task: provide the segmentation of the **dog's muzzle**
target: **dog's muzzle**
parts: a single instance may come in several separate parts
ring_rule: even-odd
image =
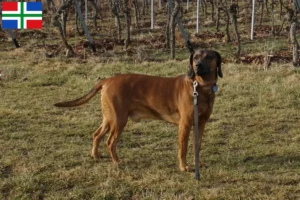
[[[211,70],[210,72],[210,67],[208,66],[204,63],[200,61],[196,64],[196,75],[200,76],[202,75],[206,75],[210,74]]]

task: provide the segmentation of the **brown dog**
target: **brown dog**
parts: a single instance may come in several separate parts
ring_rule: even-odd
[[[178,153],[180,170],[184,171],[189,170],[186,160],[189,134],[193,124],[193,82],[197,81],[199,85],[197,88],[198,95],[199,131],[199,145],[200,147],[205,125],[212,112],[215,95],[213,89],[215,89],[218,76],[222,78],[221,63],[221,57],[218,52],[206,50],[199,50],[190,56],[190,68],[188,74],[170,78],[133,74],[118,75],[104,80],[98,81],[91,91],[81,98],[71,101],[54,104],[58,107],[69,107],[78,106],[87,102],[101,89],[101,96],[103,120],[101,125],[95,132],[93,136],[93,147],[91,153],[92,157],[97,158],[99,157],[98,149],[99,143],[108,131],[110,134],[106,143],[114,164],[120,162],[116,150],[117,142],[129,118],[135,121],[147,118],[164,120],[179,125],[179,149]]]

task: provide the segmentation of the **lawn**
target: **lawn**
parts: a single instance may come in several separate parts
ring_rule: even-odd
[[[42,55],[22,48],[7,52],[2,50],[0,54],[0,64],[2,71],[0,87],[0,199],[166,199],[300,199],[300,191],[300,71],[287,64],[274,64],[266,72],[261,65],[248,65],[227,63],[223,64],[224,79],[219,79],[219,91],[216,95],[214,110],[205,132],[202,150],[200,156],[206,167],[201,168],[201,181],[195,181],[193,172],[179,172],[177,154],[177,127],[162,121],[144,121],[137,123],[129,121],[118,145],[118,152],[122,163],[117,166],[113,165],[104,143],[100,144],[104,158],[95,161],[89,156],[92,144],[92,135],[101,123],[101,109],[98,95],[87,104],[74,108],[59,109],[52,105],[57,102],[76,98],[89,91],[98,78],[106,78],[118,73],[138,73],[163,76],[174,76],[186,73],[188,65],[188,52],[181,54],[185,59],[161,62],[101,62],[95,57],[81,62],[77,59],[60,57],[49,59]],[[188,160],[192,164],[192,146],[190,144]]]

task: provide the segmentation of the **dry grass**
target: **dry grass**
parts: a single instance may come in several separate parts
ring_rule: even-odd
[[[213,115],[206,128],[201,159],[209,167],[201,169],[201,180],[198,184],[193,178],[193,173],[183,173],[178,170],[177,151],[177,127],[160,121],[152,121],[136,123],[129,122],[121,138],[118,150],[123,163],[118,166],[113,166],[103,143],[101,149],[105,157],[97,162],[89,157],[93,132],[101,122],[101,112],[98,96],[89,103],[74,109],[58,109],[52,106],[56,102],[77,97],[88,91],[98,77],[108,77],[116,73],[132,72],[164,76],[174,76],[186,72],[188,61],[172,61],[161,63],[149,63],[145,62],[140,64],[120,62],[104,64],[91,59],[84,64],[78,64],[75,59],[65,59],[61,58],[47,59],[40,55],[20,50],[12,52],[0,52],[0,65],[5,79],[1,81],[0,128],[0,199],[153,199],[300,199],[300,124],[300,103],[299,71],[287,66],[273,65],[270,70],[264,72],[261,66],[249,66],[230,64],[224,65],[224,78],[219,81],[220,90],[217,94]],[[189,153],[189,162],[193,160]],[[186,53],[183,57],[189,57]]]

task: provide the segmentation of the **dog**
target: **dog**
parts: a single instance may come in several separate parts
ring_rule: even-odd
[[[96,159],[100,157],[98,150],[99,143],[103,138],[106,133],[110,133],[106,143],[108,149],[113,162],[116,164],[119,160],[116,149],[119,138],[129,118],[137,123],[142,119],[156,119],[163,120],[178,125],[179,129],[178,144],[178,149],[179,167],[181,171],[187,171],[191,170],[187,163],[186,159],[189,135],[194,121],[193,88],[193,83],[195,80],[198,84],[197,90],[198,94],[198,114],[199,150],[200,152],[202,138],[204,131],[205,125],[212,113],[215,96],[215,90],[218,77],[223,77],[221,66],[222,59],[218,52],[210,50],[197,50],[189,56],[189,69],[187,74],[182,75],[175,77],[161,77],[136,74],[123,74],[114,76],[103,80],[99,80],[87,94],[80,98],[71,101],[56,103],[55,106],[60,107],[72,107],[81,105],[87,102],[96,94],[101,90],[101,100],[103,120],[101,126],[93,133],[93,146],[91,152],[91,156]]]

